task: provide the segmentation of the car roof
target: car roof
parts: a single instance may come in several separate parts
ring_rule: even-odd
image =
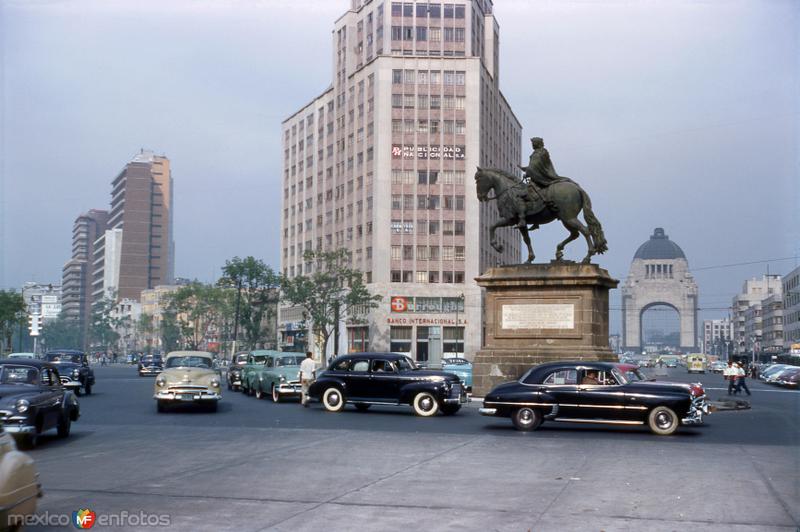
[[[614,369],[618,363],[611,362],[589,361],[561,361],[542,364],[535,366],[523,374],[522,378],[531,377],[538,379],[551,371],[561,369],[571,369],[596,370],[598,371]]]
[[[57,369],[57,366],[52,363],[47,361],[28,359],[14,358],[16,359],[0,359],[0,365],[7,364],[19,365],[35,367],[40,369],[45,368]]]
[[[248,353],[256,356],[277,355],[282,355],[286,353],[291,353],[289,352],[284,352],[273,350],[253,350]],[[298,352],[297,354],[303,354]]]
[[[174,351],[167,354],[166,358],[177,356],[198,356],[202,357],[213,358],[213,356],[210,352],[198,351]]]
[[[56,354],[61,354],[84,355],[84,352],[80,350],[68,349],[51,349],[46,351],[45,355]]]
[[[408,355],[399,353],[383,352],[362,352],[358,353],[353,353],[345,355],[341,355],[333,360],[337,361],[351,359],[358,359],[369,358],[373,359],[396,360],[400,358],[408,358]]]

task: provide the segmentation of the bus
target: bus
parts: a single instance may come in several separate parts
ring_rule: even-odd
[[[707,355],[700,353],[695,353],[687,355],[687,373],[706,373],[707,365]]]

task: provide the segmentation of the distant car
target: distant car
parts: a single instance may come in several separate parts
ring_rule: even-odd
[[[35,353],[20,352],[18,353],[12,353],[7,356],[8,359],[35,359],[37,358],[35,354]]]
[[[227,369],[227,378],[226,376],[228,390],[237,391],[241,389],[243,368],[246,363],[247,365],[248,356],[248,352],[241,352],[235,354],[231,363]]]
[[[791,367],[779,372],[774,381],[778,385],[796,389],[800,386],[800,367]]]
[[[714,361],[716,362],[712,362],[708,367],[708,370],[713,373],[722,373],[727,366],[726,362],[720,361]]]
[[[660,435],[672,435],[680,425],[699,425],[709,410],[704,389],[697,384],[643,381],[629,381],[612,363],[564,361],[544,364],[531,368],[517,381],[502,383],[486,394],[480,413],[489,416],[510,417],[515,427],[521,431],[536,430],[544,420],[580,423],[591,423],[625,425],[647,425],[653,433]]]
[[[251,373],[261,368],[270,354],[278,352],[277,351],[265,350],[256,350],[248,352],[246,363],[241,367],[241,389],[244,394],[249,395],[254,395],[255,390],[250,388],[249,385],[252,380]]]
[[[464,385],[457,376],[449,372],[419,369],[409,357],[395,353],[358,353],[337,357],[324,372],[318,373],[317,378],[309,389],[309,396],[322,402],[324,408],[330,412],[341,412],[349,402],[359,410],[365,411],[372,405],[411,405],[418,416],[429,417],[441,412],[446,415],[454,414],[468,401]]]
[[[758,378],[766,382],[769,382],[770,378],[787,368],[792,366],[785,364],[774,364],[761,371]]]
[[[0,530],[21,530],[27,518],[35,514],[38,498],[42,496],[41,486],[38,481],[38,476],[33,460],[25,453],[18,451],[15,443],[9,432],[4,430],[2,423],[0,423],[0,477]]]
[[[80,415],[80,409],[78,401],[72,390],[80,386],[75,380],[63,385],[59,375],[59,368],[54,364],[40,361],[16,359],[0,360],[0,424],[4,425],[6,431],[13,434],[19,438],[23,446],[31,448],[36,445],[38,436],[52,429],[56,429],[59,436],[65,438],[69,436],[72,422],[77,421]]]
[[[218,401],[222,398],[220,378],[218,372],[213,369],[213,357],[211,353],[198,351],[176,351],[168,354],[165,359],[164,369],[155,380],[154,398],[157,402],[157,412],[164,412],[169,405],[184,403],[204,405],[212,412],[216,412]]]
[[[451,357],[442,359],[442,370],[447,372],[456,374],[463,383],[467,390],[472,390],[473,372],[473,367],[471,362],[463,358],[457,357]]]
[[[269,396],[276,403],[287,397],[295,397],[299,398],[302,392],[301,385],[299,378],[300,365],[305,357],[302,353],[274,352],[267,355],[264,364],[249,373],[248,390],[252,390],[258,400]]]
[[[161,355],[143,355],[140,359],[138,365],[138,373],[140,377],[157,375],[163,371],[163,360]]]
[[[61,349],[48,351],[45,355],[44,360],[56,365],[58,369],[62,383],[67,385],[70,381],[79,382],[81,386],[74,388],[76,395],[80,395],[81,388],[86,395],[90,395],[95,382],[95,378],[93,370],[89,366],[88,359],[82,351],[74,350]]]

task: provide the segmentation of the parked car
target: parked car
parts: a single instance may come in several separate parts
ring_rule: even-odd
[[[309,387],[309,396],[322,402],[325,409],[331,412],[341,412],[348,403],[353,404],[358,410],[365,411],[372,405],[411,405],[417,415],[425,417],[433,416],[440,411],[447,416],[456,413],[467,400],[466,389],[458,376],[446,371],[419,369],[408,356],[392,353],[359,353],[337,357],[326,370],[318,374],[316,381]]]
[[[517,430],[536,430],[544,420],[570,422],[627,425],[648,425],[653,434],[672,435],[680,425],[699,425],[709,411],[705,393],[701,385],[664,382],[629,380],[612,363],[594,362],[556,362],[536,366],[525,372],[519,380],[498,385],[486,395],[480,413],[489,416],[510,417]]]
[[[0,530],[21,530],[26,518],[34,514],[37,506],[37,498],[42,496],[41,486],[38,481],[38,475],[33,461],[30,456],[18,450],[14,440],[8,432],[4,430],[2,423],[0,423],[0,477]]]
[[[77,382],[72,380],[63,385],[59,375],[59,368],[54,364],[34,360],[6,359],[0,361],[0,424],[5,425],[5,430],[18,438],[22,446],[30,448],[35,446],[40,435],[52,429],[56,429],[59,436],[65,438],[69,436],[72,422],[77,421],[80,415],[79,403],[73,391],[81,385]]]
[[[800,367],[789,367],[778,373],[778,375],[774,378],[774,382],[779,385],[791,388],[796,388],[800,387]]]
[[[216,412],[218,402],[221,398],[221,384],[219,374],[213,368],[213,357],[211,353],[198,351],[178,351],[167,354],[164,364],[164,370],[156,377],[154,393],[154,398],[157,402],[157,412],[164,412],[170,404],[189,404],[204,405],[212,412]]]
[[[248,353],[248,354],[246,363],[242,366],[241,377],[241,391],[247,395],[253,395],[255,391],[248,386],[252,380],[251,373],[261,367],[265,363],[267,356],[273,353],[278,353],[278,351],[266,350],[255,350]]]
[[[227,367],[227,375],[226,377],[228,390],[238,391],[241,388],[243,368],[246,363],[247,365],[248,356],[248,352],[235,353],[231,364]]]
[[[8,359],[35,359],[37,358],[35,353],[21,352],[17,352],[19,353],[12,353],[7,356]]]
[[[798,366],[786,365],[780,365],[780,367],[770,371],[764,380],[768,383],[773,384],[778,384],[780,379],[784,378],[785,375],[789,374],[795,370]]]
[[[472,383],[473,367],[471,362],[463,358],[457,357],[451,357],[442,359],[442,370],[451,373],[456,374],[462,382],[467,390],[472,390]]]
[[[163,371],[163,360],[161,355],[143,355],[140,359],[138,365],[138,373],[140,377],[157,375]]]
[[[89,367],[89,363],[86,355],[81,351],[64,349],[62,350],[54,350],[48,351],[45,355],[44,360],[57,366],[62,383],[67,384],[71,381],[75,382],[79,382],[81,386],[73,388],[76,395],[80,395],[82,389],[85,394],[90,395],[95,382],[95,378],[93,370]]]
[[[264,364],[250,372],[248,376],[250,380],[247,386],[248,390],[252,390],[257,399],[261,399],[268,396],[276,403],[287,397],[300,397],[302,391],[299,377],[300,365],[305,357],[302,353],[272,352],[266,356]]]
[[[791,367],[790,365],[784,364],[773,364],[760,372],[759,377],[758,378],[768,383],[770,378],[786,368]]]

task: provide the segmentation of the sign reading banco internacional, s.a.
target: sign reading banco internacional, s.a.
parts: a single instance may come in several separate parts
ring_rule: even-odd
[[[575,325],[574,318],[574,304],[555,304],[551,303],[543,304],[538,303],[534,304],[503,304],[502,309],[502,317],[501,328],[514,330],[521,329],[573,329]]]
[[[397,159],[423,159],[437,160],[441,159],[450,160],[463,160],[465,157],[465,146],[413,145],[392,145],[392,158]]]
[[[391,296],[390,303],[390,308],[392,313],[414,313],[437,314],[442,313],[447,314],[459,312],[464,313],[464,299],[453,297]]]

